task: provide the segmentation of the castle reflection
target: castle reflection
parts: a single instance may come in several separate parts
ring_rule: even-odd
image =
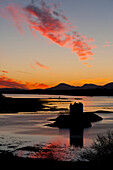
[[[83,128],[76,129],[72,128],[70,128],[70,145],[76,147],[81,147],[82,149],[83,145]]]

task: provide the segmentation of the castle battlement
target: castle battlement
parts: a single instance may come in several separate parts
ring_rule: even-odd
[[[81,102],[77,103],[75,102],[74,104],[70,104],[70,116],[75,117],[73,118],[81,117],[83,114],[83,104]]]

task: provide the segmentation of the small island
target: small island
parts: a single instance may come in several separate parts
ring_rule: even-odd
[[[83,112],[83,104],[81,102],[77,103],[75,102],[74,104],[70,104],[70,110],[69,112],[70,114],[59,115],[56,119],[52,119],[49,121],[53,121],[55,122],[47,125],[53,127],[66,128],[75,128],[73,129],[87,128],[92,126],[91,123],[94,122],[102,120],[102,117],[99,116],[93,112]]]

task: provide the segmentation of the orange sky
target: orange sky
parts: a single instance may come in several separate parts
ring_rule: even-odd
[[[93,3],[89,0],[83,1],[72,1],[74,0],[67,1],[61,0],[59,6],[59,0],[54,0],[56,1],[49,0],[32,3],[24,2],[20,0],[1,1],[0,8],[0,36],[1,34],[0,43],[0,87],[36,89],[34,88],[45,88],[53,86],[63,82],[71,85],[80,86],[86,83],[92,83],[102,85],[113,81],[112,74],[113,76],[113,69],[112,65],[113,61],[113,37],[111,36],[113,33],[113,23],[112,19],[113,13],[112,6],[113,8],[113,3],[109,0],[106,2],[105,0],[101,1],[95,0]]]

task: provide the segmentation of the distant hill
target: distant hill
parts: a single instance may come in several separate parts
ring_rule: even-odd
[[[45,90],[73,90],[79,88],[79,87],[69,85],[65,83],[61,83],[53,87],[52,87]]]
[[[85,84],[80,88],[85,89],[94,89],[100,87],[100,86],[93,84]]]
[[[0,91],[3,91],[1,92],[6,91],[20,91],[24,89],[14,88],[0,88]]]
[[[85,84],[82,86],[72,86],[68,84],[62,83],[59,84],[53,87],[46,89],[49,90],[69,90],[82,89],[92,89],[100,87],[94,84]]]
[[[93,84],[85,84],[82,86],[73,86],[65,83],[61,83],[57,85],[50,88],[44,89],[46,90],[42,89],[35,89],[29,90],[25,89],[13,88],[0,88],[0,92],[5,93],[12,93],[10,92],[19,93],[43,93],[48,90],[49,91],[53,91],[51,90],[56,91],[61,91],[59,90],[64,91],[68,90],[67,91],[71,90],[69,91],[74,90],[86,90],[91,89],[89,90],[93,89],[91,90],[100,89],[105,89],[112,90],[113,88],[113,82],[109,82],[111,83],[108,83],[102,86],[97,85]]]
[[[113,89],[113,82],[106,84],[102,86],[97,85],[93,84],[85,84],[82,86],[72,86],[68,84],[62,83],[59,84],[53,87],[46,89],[47,90],[68,90],[83,89],[97,89],[97,88],[101,89],[105,88],[106,89]]]
[[[108,89],[113,89],[113,82],[106,84],[102,87]]]

